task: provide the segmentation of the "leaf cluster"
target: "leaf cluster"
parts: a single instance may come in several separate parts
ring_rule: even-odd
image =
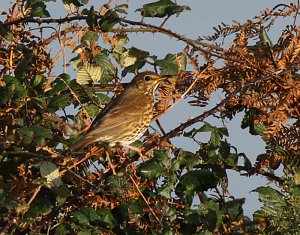
[[[299,224],[299,117],[300,83],[298,71],[300,61],[299,52],[299,30],[295,24],[299,5],[279,5],[244,23],[223,24],[217,27],[214,35],[194,40],[165,28],[169,18],[191,9],[170,0],[161,0],[146,4],[139,9],[141,21],[131,21],[126,13],[131,4],[112,4],[111,0],[96,11],[94,7],[86,8],[87,0],[63,0],[64,5],[68,12],[66,18],[54,19],[47,9],[47,1],[33,0],[14,3],[8,11],[3,11],[0,26],[0,228],[2,233],[26,234],[30,233],[79,234],[250,234],[279,232],[292,235],[298,228],[292,224]],[[163,75],[172,75],[172,79],[158,89],[155,119],[174,107],[181,99],[188,98],[190,104],[197,108],[199,115],[181,123],[167,133],[158,121],[159,132],[146,134],[145,141],[133,144],[143,149],[143,159],[133,150],[95,145],[89,146],[83,152],[66,154],[64,150],[81,136],[111,97],[108,92],[118,93],[126,86],[121,77],[149,68]],[[245,216],[243,210],[244,198],[232,198],[228,189],[227,173],[230,169],[247,176],[259,174],[277,182],[280,190],[264,187],[256,189],[263,206],[254,216],[254,222]],[[226,122],[242,114],[241,128],[248,129],[250,134],[263,139],[266,144],[266,151],[257,157],[255,164],[228,141]],[[149,33],[161,33],[186,43],[186,47],[176,53],[169,53],[160,57],[143,48],[130,46],[130,33]],[[276,22],[288,17],[294,17],[294,23],[283,28],[279,38],[271,41],[268,32]],[[170,140],[179,136],[197,144],[196,152],[172,144]],[[223,93],[220,103],[208,109],[211,95],[218,91]],[[220,119],[224,124],[216,127],[204,120],[209,117]],[[159,26],[146,23],[147,18],[164,18]],[[73,80],[68,73],[69,61],[78,74]],[[53,59],[50,49],[57,42],[61,47]],[[284,177],[277,177],[274,172],[281,164],[284,168]],[[58,61],[62,57],[64,73],[58,72]],[[217,41],[231,40],[227,47]],[[38,22],[36,29],[27,27]],[[56,31],[47,38],[50,29]],[[76,54],[73,58],[69,58],[69,52]],[[204,43],[215,40],[216,44]]]

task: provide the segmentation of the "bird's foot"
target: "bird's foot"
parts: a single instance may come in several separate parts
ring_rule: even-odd
[[[112,172],[113,172],[114,175],[116,175],[115,167],[117,167],[112,163],[109,152],[107,150],[106,152],[106,156],[108,160],[108,162]]]

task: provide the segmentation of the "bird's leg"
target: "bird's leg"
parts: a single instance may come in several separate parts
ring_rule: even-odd
[[[109,150],[105,150],[106,156],[108,160],[109,165],[114,175],[116,175],[115,166],[112,162],[110,158],[110,151]]]
[[[123,147],[126,147],[136,152],[137,152],[137,153],[142,159],[144,157],[142,153],[142,150],[137,147],[131,146],[133,145],[122,144]]]

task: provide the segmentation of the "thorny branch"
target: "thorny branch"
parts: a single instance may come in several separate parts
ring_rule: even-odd
[[[121,23],[126,23],[132,25],[137,25],[145,28],[142,29],[127,29],[130,31],[135,30],[133,31],[146,32],[159,32],[178,39],[199,50],[205,52],[207,52],[200,47],[209,47],[218,50],[222,51],[223,49],[221,47],[214,45],[201,42],[200,41],[191,39],[187,37],[174,32],[168,29],[158,26],[142,22],[129,20],[122,18],[114,18]],[[48,24],[55,23],[62,24],[68,22],[76,21],[81,20],[86,20],[89,16],[70,16],[72,17],[58,18],[51,18],[47,19],[27,17],[21,18],[3,23],[3,25],[14,25],[22,23],[22,24],[27,23]],[[126,32],[126,29],[115,29],[111,31],[112,31]],[[97,19],[103,18],[103,16],[97,15]],[[67,31],[73,31],[72,29]]]

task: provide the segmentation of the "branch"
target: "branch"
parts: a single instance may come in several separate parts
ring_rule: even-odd
[[[162,135],[161,140],[165,139],[166,138],[172,138],[176,136],[188,127],[198,122],[202,121],[209,116],[220,110],[220,108],[224,106],[229,100],[235,96],[243,89],[257,82],[259,82],[264,81],[273,77],[274,77],[274,74],[267,74],[267,75],[261,78],[257,78],[249,81],[244,84],[243,84],[238,87],[231,93],[218,104],[214,107],[200,115],[194,118],[192,118],[178,126],[178,127],[170,131],[163,136]],[[280,72],[275,75],[277,76],[285,71],[280,71]]]
[[[54,23],[62,24],[62,23],[74,21],[79,20],[83,20],[87,19],[87,16],[70,16],[72,17],[56,18],[39,18],[27,17],[19,18],[15,20],[8,21],[3,23],[3,26],[8,26],[17,24],[22,23],[22,24],[29,23],[34,23],[41,24],[45,23],[49,24]],[[102,17],[97,16],[100,18]]]
[[[207,47],[208,47],[221,51],[224,49],[218,46],[201,42],[200,41],[191,39],[183,35],[181,35],[170,30],[162,27],[142,22],[133,21],[125,19],[120,19],[121,22],[130,24],[131,25],[136,25],[148,28],[150,31],[151,32],[158,32],[166,34],[166,35],[174,37],[181,41],[183,41],[187,43],[189,45],[203,52],[207,52],[198,46]]]
[[[137,25],[146,28],[134,29],[113,29],[112,32],[132,31],[137,32],[153,32],[151,33],[159,32],[178,39],[179,40],[185,42],[189,45],[203,52],[208,53],[200,47],[208,47],[219,51],[223,51],[223,48],[216,45],[201,42],[198,40],[194,40],[187,37],[183,35],[181,35],[163,27],[136,21],[129,20],[122,18],[112,18],[112,20],[116,20],[120,23],[124,23],[132,25]],[[61,24],[67,22],[75,21],[80,20],[86,20],[89,16],[70,16],[72,17],[56,18],[39,18],[25,17],[10,21],[5,22],[2,24],[7,26],[21,23],[25,24],[26,23],[33,23],[42,24],[44,23],[49,24],[54,23]],[[96,15],[95,18],[97,19],[101,19],[104,17],[100,15]]]

